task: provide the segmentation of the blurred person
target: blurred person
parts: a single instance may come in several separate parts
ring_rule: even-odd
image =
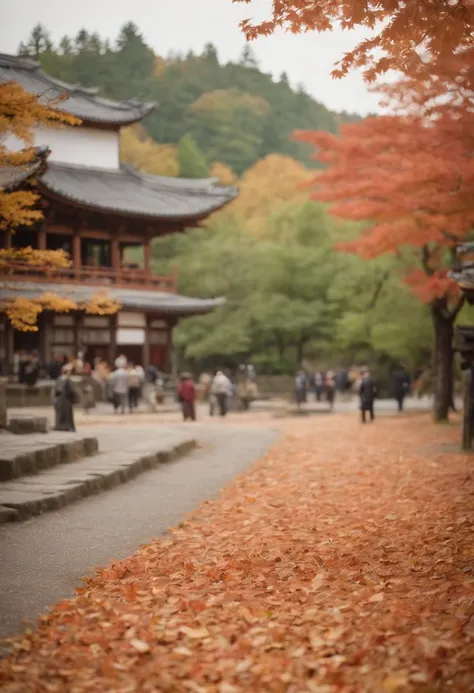
[[[180,383],[178,387],[178,398],[180,402],[184,421],[190,420],[195,421],[196,419],[195,407],[196,391],[192,376],[190,373],[183,373],[180,379]]]
[[[77,400],[75,389],[70,377],[74,367],[70,364],[66,364],[62,368],[61,374],[55,384],[53,396],[53,400],[55,413],[55,430],[60,431],[68,431],[75,432],[75,428],[73,412],[73,405]]]
[[[326,373],[325,388],[326,399],[329,404],[331,410],[333,409],[334,405],[336,390],[336,382],[334,372],[330,370]]]
[[[116,359],[116,364],[118,363],[116,370],[111,373],[109,380],[112,392],[112,400],[115,414],[120,408],[121,414],[124,414],[127,402],[128,392],[128,373],[126,369],[126,359]]]
[[[374,403],[377,393],[377,388],[376,383],[370,372],[369,367],[363,367],[360,372],[361,374],[361,379],[359,387],[360,406],[361,412],[362,423],[366,423],[366,414],[369,413],[370,421],[374,421]]]
[[[399,411],[403,411],[404,401],[410,389],[410,377],[407,371],[402,366],[398,366],[392,373],[392,393],[397,403]]]
[[[127,368],[128,400],[129,410],[131,414],[138,406],[139,399],[140,393],[141,381],[138,369],[135,366],[131,361]]]
[[[305,372],[303,370],[299,370],[295,377],[295,392],[296,402],[299,408],[307,399],[307,380]]]
[[[225,417],[228,411],[228,398],[232,395],[233,387],[229,378],[225,375],[223,371],[218,370],[212,381],[211,389],[211,393],[215,398],[215,400],[219,409],[219,413],[221,417]]]

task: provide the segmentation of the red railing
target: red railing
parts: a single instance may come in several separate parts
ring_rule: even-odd
[[[4,267],[0,267],[0,279],[9,280],[35,281],[54,283],[85,283],[99,286],[163,291],[168,292],[176,292],[177,282],[176,274],[166,276],[156,275],[146,270],[122,268],[118,271],[108,267],[83,266],[78,269],[72,267],[47,269],[19,262],[13,262]]]

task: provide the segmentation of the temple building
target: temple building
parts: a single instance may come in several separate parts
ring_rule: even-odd
[[[104,290],[121,304],[121,310],[113,316],[88,315],[83,312],[67,313],[41,313],[37,333],[22,333],[12,329],[4,315],[0,323],[1,349],[4,362],[11,365],[14,352],[20,349],[38,349],[43,363],[49,363],[59,354],[73,355],[82,350],[89,360],[99,356],[112,363],[119,353],[145,366],[151,363],[168,372],[172,371],[172,331],[180,317],[208,313],[224,300],[192,298],[177,294],[177,276],[156,276],[151,269],[151,242],[153,238],[198,226],[212,213],[230,202],[237,193],[235,189],[219,185],[215,179],[181,179],[144,174],[120,162],[120,128],[140,121],[152,111],[154,104],[132,100],[117,102],[99,96],[96,89],[68,84],[46,75],[37,62],[28,58],[0,54],[0,82],[13,81],[47,101],[59,96],[66,97],[54,107],[81,119],[81,125],[56,128],[37,127],[34,135],[39,158],[26,169],[0,169],[0,188],[11,190],[27,184],[31,176],[42,198],[44,220],[36,226],[21,228],[14,233],[3,232],[3,247],[31,247],[39,249],[65,249],[73,260],[69,268],[46,272],[24,264],[0,270],[0,302],[16,296],[33,297],[46,291],[83,301]],[[18,149],[25,145],[12,139],[6,146]],[[141,259],[130,264],[130,257]]]

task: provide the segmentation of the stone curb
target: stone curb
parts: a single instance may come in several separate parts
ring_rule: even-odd
[[[105,453],[94,456],[94,470],[73,469],[77,465],[81,465],[83,461],[68,466],[67,471],[57,466],[53,472],[68,471],[69,480],[62,480],[59,475],[57,481],[44,483],[42,491],[41,475],[12,480],[3,490],[0,486],[0,523],[25,520],[33,516],[59,509],[75,501],[111,488],[132,479],[138,475],[163,463],[172,461],[188,453],[197,446],[197,440],[189,439],[166,448],[159,449],[156,453],[142,455],[137,450],[137,457],[131,462],[120,460],[120,453]],[[115,463],[110,464],[110,458],[118,458]],[[76,470],[78,479],[74,479]],[[129,452],[133,452],[133,447]]]
[[[73,462],[84,457],[95,455],[98,451],[98,442],[97,438],[88,437],[82,439],[42,446],[32,451],[21,453],[12,457],[0,458],[0,481],[9,481],[26,475],[37,474],[42,471],[56,466],[56,465]]]

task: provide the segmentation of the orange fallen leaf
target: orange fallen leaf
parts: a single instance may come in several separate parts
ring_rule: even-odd
[[[150,651],[150,647],[148,643],[144,641],[137,638],[131,638],[129,642],[137,651],[141,653],[145,653]]]
[[[181,633],[183,633],[189,637],[193,639],[201,639],[205,637],[209,636],[209,631],[205,628],[193,628],[184,626],[179,629]]]

